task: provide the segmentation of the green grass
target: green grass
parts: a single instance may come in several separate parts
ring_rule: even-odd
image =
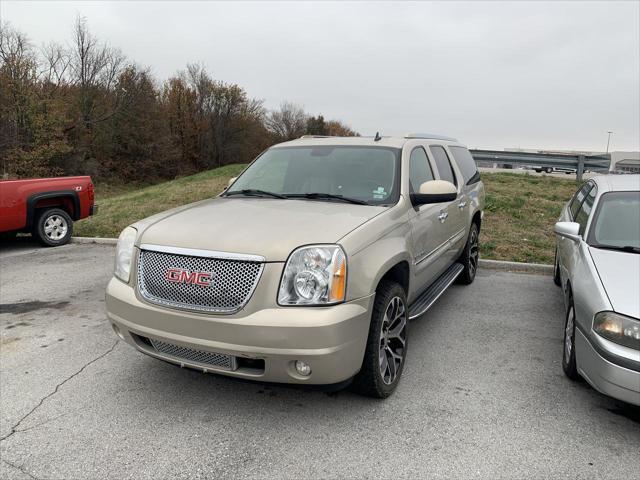
[[[245,166],[237,164],[225,166],[221,168],[207,171],[194,175],[151,186],[120,186],[96,185],[96,202],[99,206],[98,214],[77,223],[74,228],[74,236],[117,237],[124,227],[136,221],[162,211],[181,205],[216,196],[227,185],[229,178],[237,176]]]
[[[574,180],[545,176],[535,176],[523,174],[501,173],[488,174],[483,172],[482,177],[486,190],[485,216],[481,232],[481,256],[484,258],[522,262],[543,263],[549,264],[553,262],[555,243],[553,227],[559,216],[564,203],[569,199],[578,187],[578,183]]]
[[[576,181],[554,177],[506,173],[482,173],[486,189],[485,215],[481,233],[481,254],[483,258],[536,263],[552,263],[555,241],[553,226],[559,215],[563,205],[578,187]],[[96,194],[99,211],[97,215],[78,222],[75,227],[75,236],[117,237],[123,228],[138,220],[173,207],[216,196],[226,186],[229,178],[237,176],[245,165],[229,165],[221,168],[151,186],[111,185],[97,185]]]

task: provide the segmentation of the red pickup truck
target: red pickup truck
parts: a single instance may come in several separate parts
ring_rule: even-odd
[[[73,228],[73,222],[94,214],[97,209],[94,203],[94,186],[89,176],[70,177],[18,180],[0,180],[0,233],[31,232],[44,246],[58,246],[67,243],[71,237]]]

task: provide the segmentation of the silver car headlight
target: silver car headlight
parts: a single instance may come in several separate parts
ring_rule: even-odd
[[[633,349],[640,350],[640,321],[632,318],[609,311],[603,311],[597,313],[594,317],[593,324],[593,328],[596,333],[604,338],[613,342]]]
[[[345,253],[339,245],[315,245],[298,248],[291,254],[285,266],[278,294],[278,304],[283,306],[298,305],[325,305],[338,303],[345,300],[347,267]]]
[[[126,227],[121,233],[117,242],[114,275],[119,279],[128,284],[130,278],[131,266],[134,249],[134,245],[137,235],[137,230],[132,227]]]

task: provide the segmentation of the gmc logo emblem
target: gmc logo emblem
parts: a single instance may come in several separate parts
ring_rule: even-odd
[[[207,272],[190,272],[190,271],[178,268],[171,268],[166,271],[164,278],[167,282],[180,283],[204,286],[211,286],[212,282],[212,274]]]

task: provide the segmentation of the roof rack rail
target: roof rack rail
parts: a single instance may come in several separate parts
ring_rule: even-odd
[[[410,139],[429,139],[449,141],[457,142],[458,140],[455,138],[436,134],[424,133],[407,133],[403,138]]]
[[[299,137],[300,139],[317,138],[332,138],[335,136],[327,135],[301,135],[303,136]]]

